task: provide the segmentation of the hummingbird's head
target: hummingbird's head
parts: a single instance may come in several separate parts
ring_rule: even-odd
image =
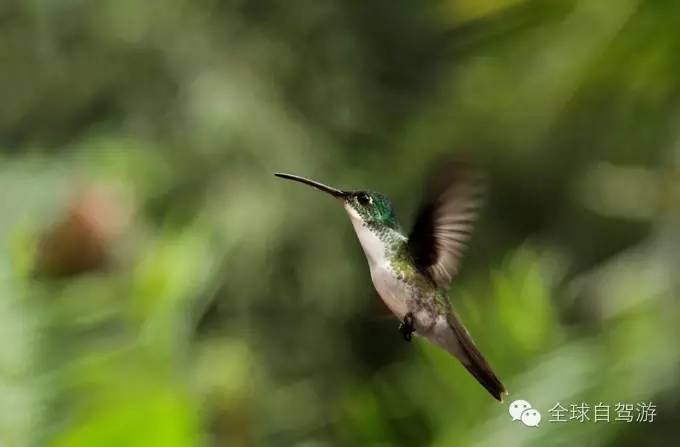
[[[278,177],[299,182],[313,187],[327,193],[343,202],[344,207],[352,220],[356,223],[364,223],[371,227],[386,227],[397,229],[398,225],[391,202],[383,195],[378,193],[366,191],[346,191],[337,189],[309,179],[291,174],[275,173]]]
[[[344,207],[353,220],[359,220],[370,226],[382,226],[397,229],[398,225],[392,205],[389,199],[383,195],[375,192],[363,191],[356,191],[354,192],[349,192],[345,200]]]

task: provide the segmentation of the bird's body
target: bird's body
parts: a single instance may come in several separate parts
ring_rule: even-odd
[[[410,340],[411,331],[444,349],[457,358],[466,368],[496,399],[501,400],[505,389],[477,348],[447,299],[446,286],[457,269],[457,261],[460,254],[462,234],[468,229],[471,216],[467,204],[453,201],[453,209],[447,209],[448,202],[426,204],[411,234],[407,236],[401,232],[388,199],[377,193],[340,191],[307,179],[287,174],[277,174],[278,176],[302,182],[327,192],[342,200],[367,259],[373,284],[381,298],[392,313],[408,327],[404,335]],[[447,189],[438,193],[438,198],[446,197]],[[436,213],[441,210],[445,211],[441,216]],[[461,194],[458,187],[456,194]]]
[[[397,229],[372,227],[350,208],[348,212],[353,225],[368,262],[372,281],[376,290],[390,311],[401,320],[409,313],[413,313],[417,334],[425,334],[432,325],[437,315],[446,310],[446,305],[441,301],[436,287],[421,274],[408,260],[407,237]]]

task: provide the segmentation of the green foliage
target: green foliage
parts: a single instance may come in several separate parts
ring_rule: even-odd
[[[302,0],[291,2],[9,0],[0,4],[0,87],[0,251],[0,445],[111,446],[135,445],[322,446],[332,445],[485,446],[581,445],[602,446],[671,445],[678,435],[680,376],[678,276],[680,261],[680,142],[677,130],[680,54],[679,7],[668,1],[511,0],[414,2]],[[341,188],[380,191],[391,199],[405,228],[417,204],[426,167],[442,153],[469,152],[487,166],[488,200],[450,297],[473,336],[514,398],[527,399],[544,414],[540,428],[530,429],[510,421],[506,403],[499,406],[451,356],[419,339],[403,343],[394,319],[382,316],[361,250],[343,210],[325,195],[278,180],[270,174],[278,170],[308,176]],[[655,423],[550,423],[548,411],[554,404],[653,401],[658,407]]]

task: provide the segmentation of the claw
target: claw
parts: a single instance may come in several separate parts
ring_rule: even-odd
[[[411,342],[413,332],[415,331],[413,314],[410,312],[404,316],[404,321],[399,325],[399,330],[407,342]]]

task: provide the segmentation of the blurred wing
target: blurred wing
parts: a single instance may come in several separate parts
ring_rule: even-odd
[[[451,161],[444,164],[438,171],[424,199],[412,230],[409,236],[408,245],[410,253],[418,269],[441,287],[447,287],[458,270],[465,243],[469,237],[478,211],[482,190],[481,174],[468,163],[461,161]]]

